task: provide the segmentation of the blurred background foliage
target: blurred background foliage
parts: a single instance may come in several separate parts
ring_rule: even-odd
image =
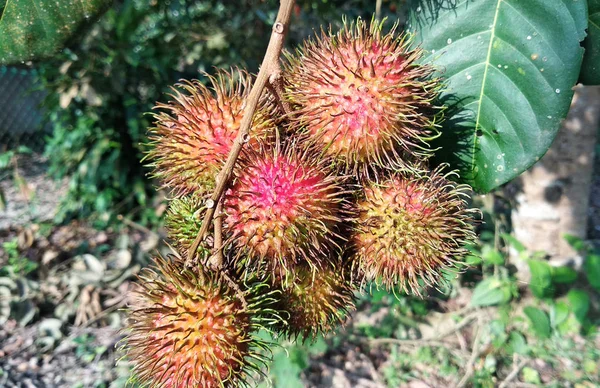
[[[146,131],[153,119],[148,113],[156,102],[168,100],[169,87],[181,79],[199,78],[202,72],[211,73],[215,67],[226,68],[237,66],[256,72],[265,50],[278,6],[277,0],[215,1],[174,0],[170,1],[119,0],[76,42],[49,60],[36,64],[39,84],[48,93],[43,103],[46,118],[54,130],[48,139],[45,152],[50,165],[50,173],[56,178],[69,177],[68,196],[63,202],[57,221],[93,217],[98,226],[108,225],[119,213],[127,214],[143,224],[154,224],[159,220],[152,202],[156,196],[147,170],[139,160],[143,157]],[[288,44],[297,43],[319,26],[330,22],[342,24],[339,15],[371,17],[376,7],[373,1],[312,0],[300,2],[296,9]],[[404,1],[384,2],[383,15],[399,17]]]

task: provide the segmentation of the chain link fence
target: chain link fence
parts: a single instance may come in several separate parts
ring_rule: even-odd
[[[18,146],[24,146],[37,151],[43,150],[45,136],[49,133],[49,126],[43,126],[42,120],[43,116],[40,104],[44,97],[44,92],[39,89],[35,83],[36,70],[13,67],[0,66],[0,152],[16,148]]]

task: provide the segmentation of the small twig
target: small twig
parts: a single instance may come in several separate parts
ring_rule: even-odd
[[[382,0],[378,0],[376,1],[375,14],[375,19],[377,20],[381,20],[381,14]]]
[[[141,231],[151,235],[157,235],[157,233],[140,224],[126,218],[122,215],[120,213],[117,217],[117,219],[127,225],[132,227],[133,228]]]
[[[477,318],[479,313],[475,312],[466,316],[457,324],[453,327],[432,337],[432,339],[440,339],[459,331],[463,328],[468,325],[474,320]]]
[[[455,334],[460,347],[462,351],[467,351],[467,345],[466,341],[464,337],[460,331],[456,331]]]
[[[207,210],[204,217],[201,228],[188,253],[186,266],[191,266],[195,261],[197,249],[204,238],[212,222],[216,207],[231,178],[235,164],[244,144],[249,141],[249,132],[251,127],[253,116],[256,110],[263,91],[271,75],[279,69],[279,60],[288,29],[293,7],[295,0],[281,0],[277,17],[272,32],[267,50],[255,82],[245,103],[245,108],[239,131],[223,168],[218,176],[215,190],[207,203]]]
[[[481,326],[481,317],[478,317],[478,322],[477,331],[473,343],[471,356],[468,361],[466,365],[466,369],[465,373],[459,382],[456,386],[456,388],[461,388],[465,386],[470,378],[473,374],[475,370],[474,365],[477,359],[483,352],[480,348],[480,344]]]
[[[82,329],[87,327],[114,312],[122,308],[126,307],[126,300],[124,300],[120,302],[110,307],[109,307],[98,314],[93,318],[92,318],[81,324],[75,326],[79,329]]]
[[[448,347],[448,343],[441,341],[421,339],[412,340],[408,339],[386,338],[377,338],[369,340],[369,343],[374,345],[383,344],[395,344],[399,345],[422,346]]]
[[[442,341],[432,340],[416,339],[418,340],[401,339],[389,338],[378,338],[368,340],[368,345],[375,346],[383,344],[392,344],[400,346],[427,347],[435,347],[444,348],[454,355],[460,359],[464,359],[468,353],[464,354],[461,350],[457,349],[450,344]]]
[[[244,294],[236,282],[232,280],[229,276],[225,271],[221,271],[221,274],[231,288],[233,289],[240,300],[242,304],[244,311],[248,311],[248,304],[244,295]]]
[[[284,88],[283,79],[280,67],[269,77],[269,81],[267,87],[271,93],[275,98],[279,106],[282,110],[286,116],[292,115],[293,110],[289,103],[284,97]]]
[[[513,369],[509,374],[499,386],[499,388],[503,388],[508,387],[509,384],[518,376],[520,372],[530,361],[529,359],[523,359],[523,360],[515,365]]]

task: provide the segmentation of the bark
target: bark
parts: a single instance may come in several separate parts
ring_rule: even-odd
[[[520,187],[515,197],[516,205],[512,212],[512,221],[515,237],[525,245],[529,251],[542,251],[547,253],[553,263],[564,263],[577,258],[577,254],[563,238],[566,233],[585,239],[587,229],[589,200],[593,174],[595,144],[600,121],[600,87],[578,86],[567,118],[563,124],[550,150],[539,162],[521,176],[517,183]],[[522,261],[512,260],[519,270],[519,276],[523,281],[528,278],[527,264]]]

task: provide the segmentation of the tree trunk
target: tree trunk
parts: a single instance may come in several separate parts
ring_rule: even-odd
[[[545,156],[529,170],[523,174],[517,182],[520,186],[515,198],[516,204],[512,212],[512,222],[515,237],[525,245],[529,251],[546,251],[552,263],[564,263],[574,259],[579,264],[578,255],[564,239],[565,233],[586,239],[589,200],[593,174],[595,144],[600,121],[600,87],[589,87],[577,86],[569,114],[562,126],[553,145]],[[529,279],[527,264],[517,259],[512,261],[519,270],[519,278],[524,281]]]

